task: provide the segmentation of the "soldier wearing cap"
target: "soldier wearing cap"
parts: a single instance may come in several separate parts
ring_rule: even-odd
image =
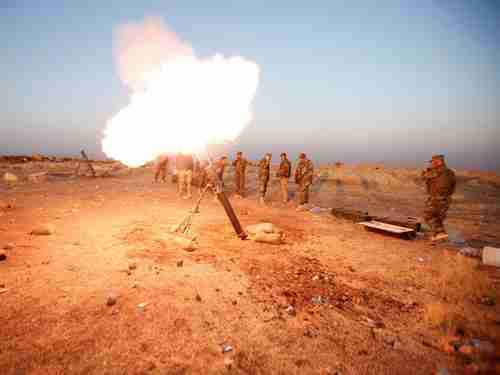
[[[299,184],[298,189],[299,204],[301,205],[305,204],[309,202],[309,189],[312,184],[314,167],[313,169],[313,163],[307,158],[305,153],[300,153],[299,160],[295,172],[295,183]]]
[[[270,177],[270,173],[272,154],[267,152],[266,155],[260,160],[259,165],[258,175],[259,183],[259,194],[260,192],[259,201],[260,205],[265,203],[264,197],[265,198]]]
[[[280,181],[280,188],[282,197],[282,201],[285,205],[288,201],[288,182],[291,175],[291,164],[287,157],[287,153],[281,153],[280,156],[281,160],[280,164],[279,169],[276,174]]]
[[[245,192],[245,187],[246,169],[249,162],[243,157],[242,152],[237,152],[236,157],[232,164],[235,169],[235,182],[236,194],[243,198]]]
[[[454,172],[447,167],[444,159],[444,155],[434,155],[430,161],[431,166],[421,173],[425,181],[428,195],[429,195],[425,203],[424,215],[424,219],[430,228],[431,234],[431,240],[435,241],[448,239],[448,235],[445,230],[443,223],[451,202],[451,197],[455,190],[456,180]]]

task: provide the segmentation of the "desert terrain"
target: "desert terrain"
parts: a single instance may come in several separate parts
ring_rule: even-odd
[[[319,374],[428,374],[499,373],[500,323],[500,272],[496,268],[483,265],[480,258],[461,255],[460,249],[500,245],[500,177],[493,173],[457,171],[458,183],[446,224],[451,240],[434,245],[420,234],[412,241],[365,230],[360,224],[331,215],[331,207],[349,207],[375,214],[421,218],[425,195],[418,168],[388,168],[381,165],[324,165],[317,168],[310,202],[322,210],[296,210],[295,187],[291,182],[291,203],[280,204],[278,182],[272,178],[267,207],[257,205],[256,168],[252,167],[248,175],[248,197],[239,200],[232,193],[232,171],[229,167],[225,180],[226,192],[243,226],[269,221],[284,230],[285,242],[277,246],[237,238],[221,205],[209,195],[201,202],[200,213],[193,217],[193,230],[199,237],[195,251],[183,251],[176,243],[160,240],[172,225],[179,223],[194,205],[196,196],[190,201],[178,198],[175,185],[170,182],[154,184],[152,167],[129,169],[118,163],[93,162],[98,178],[89,177],[84,171],[74,174],[79,161],[68,159],[4,159],[0,164],[0,177],[12,172],[18,181],[0,181],[0,246],[6,258],[0,262],[0,373],[5,375],[36,374]],[[49,224],[49,235],[35,235],[37,226]]]

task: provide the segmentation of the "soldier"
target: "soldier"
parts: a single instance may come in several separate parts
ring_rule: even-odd
[[[444,240],[449,237],[444,228],[443,223],[451,201],[451,197],[455,190],[456,180],[454,172],[447,167],[443,155],[434,155],[430,161],[431,166],[421,173],[425,181],[427,189],[428,197],[425,204],[424,215],[424,219],[430,228],[431,236],[432,241]]]
[[[191,198],[191,184],[193,175],[194,163],[193,156],[189,154],[178,153],[176,160],[176,166],[178,178],[178,193],[181,197],[186,189],[186,194],[184,197],[185,200]]]
[[[224,169],[225,171],[227,157],[226,156],[222,156],[219,160],[215,162],[215,165],[214,165],[217,176],[220,181],[222,185],[223,188],[224,186],[224,182],[223,184],[224,178]]]
[[[278,172],[276,174],[280,181],[280,186],[282,198],[282,201],[285,205],[288,201],[288,182],[291,175],[291,164],[287,157],[287,153],[281,153],[280,158],[281,156],[281,161]]]
[[[300,206],[309,202],[309,188],[312,184],[313,176],[313,165],[311,161],[306,158],[306,153],[300,153],[299,160],[296,168],[295,175],[295,183],[299,185],[298,190],[298,194],[299,202]]]
[[[270,173],[272,154],[270,153],[266,153],[265,157],[260,160],[259,165],[258,177],[259,179],[259,191],[260,195],[259,202],[261,204],[265,204],[265,200],[264,200],[268,185],[270,177]]]
[[[167,168],[169,159],[168,158],[167,154],[160,154],[154,161],[155,168],[154,183],[158,182],[158,179],[161,178],[161,181],[165,183],[166,181]]]
[[[243,198],[245,192],[245,181],[246,169],[249,162],[242,156],[242,152],[237,152],[236,157],[232,164],[235,169],[235,182],[236,194]]]

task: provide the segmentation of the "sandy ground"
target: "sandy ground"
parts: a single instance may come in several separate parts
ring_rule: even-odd
[[[3,164],[0,173],[10,170],[22,177],[34,171],[52,170],[47,181],[0,184],[0,248],[6,246],[7,259],[0,262],[0,374],[362,374],[431,374],[444,367],[452,374],[460,374],[475,368],[492,374],[498,359],[450,350],[449,344],[454,339],[484,339],[496,346],[500,343],[499,270],[482,266],[480,260],[457,254],[457,243],[480,246],[500,243],[498,227],[500,187],[488,179],[463,176],[447,223],[454,242],[434,245],[421,237],[410,241],[369,232],[353,222],[338,219],[327,213],[297,212],[295,202],[285,206],[275,203],[265,207],[257,205],[254,183],[246,200],[229,197],[243,225],[270,221],[284,230],[287,239],[281,246],[238,240],[221,206],[209,196],[201,203],[201,214],[194,216],[193,231],[198,234],[199,246],[194,252],[185,252],[173,243],[158,240],[172,224],[180,223],[195,201],[178,199],[174,184],[152,184],[152,171],[144,167],[107,178],[70,177],[56,167],[39,163],[28,168]],[[418,217],[424,202],[421,185],[376,186],[369,181],[359,184],[337,171],[338,178],[319,173],[312,195],[313,202],[323,207],[343,205]],[[42,223],[53,223],[56,232],[47,236],[29,235],[33,228]],[[273,182],[270,200],[277,200],[278,188]],[[115,305],[107,306],[109,296],[117,298]],[[229,175],[226,189],[232,190]],[[485,297],[494,303],[483,303]]]

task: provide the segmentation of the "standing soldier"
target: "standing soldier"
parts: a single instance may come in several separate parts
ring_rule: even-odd
[[[285,205],[288,201],[288,182],[291,175],[291,164],[287,157],[287,153],[281,153],[280,158],[281,156],[281,162],[277,173],[277,177],[279,177],[280,182],[280,186],[282,198],[282,201]]]
[[[183,198],[187,199],[191,198],[191,184],[193,175],[194,163],[193,156],[190,154],[177,153],[176,166],[178,178],[178,193],[181,197],[186,189],[186,194]]]
[[[232,164],[235,169],[235,180],[236,194],[243,198],[245,192],[245,177],[248,161],[242,156],[242,152],[237,152],[236,157]]]
[[[299,204],[301,205],[305,204],[309,202],[309,188],[312,184],[313,176],[313,165],[311,161],[306,158],[306,153],[300,153],[299,160],[296,168],[295,175],[295,183],[299,184],[298,190]]]
[[[268,185],[270,177],[270,173],[272,154],[270,153],[266,153],[265,157],[260,160],[259,165],[258,177],[259,179],[259,191],[260,195],[259,202],[261,204],[265,204],[265,200],[264,200]]]
[[[154,160],[155,168],[154,182],[158,182],[159,178],[161,178],[161,181],[165,183],[166,181],[167,168],[169,159],[168,158],[167,154],[163,153],[164,154],[161,154]]]
[[[425,181],[427,189],[428,197],[426,201],[424,212],[424,219],[430,228],[432,241],[444,240],[449,237],[445,230],[443,223],[451,201],[451,197],[455,190],[456,180],[454,172],[447,167],[444,160],[444,155],[434,155],[430,161],[431,166],[421,173]]]
[[[216,163],[215,161],[215,168],[216,174],[221,183],[222,189],[224,186],[224,172],[226,165],[226,161],[227,157],[226,156],[222,156]]]

